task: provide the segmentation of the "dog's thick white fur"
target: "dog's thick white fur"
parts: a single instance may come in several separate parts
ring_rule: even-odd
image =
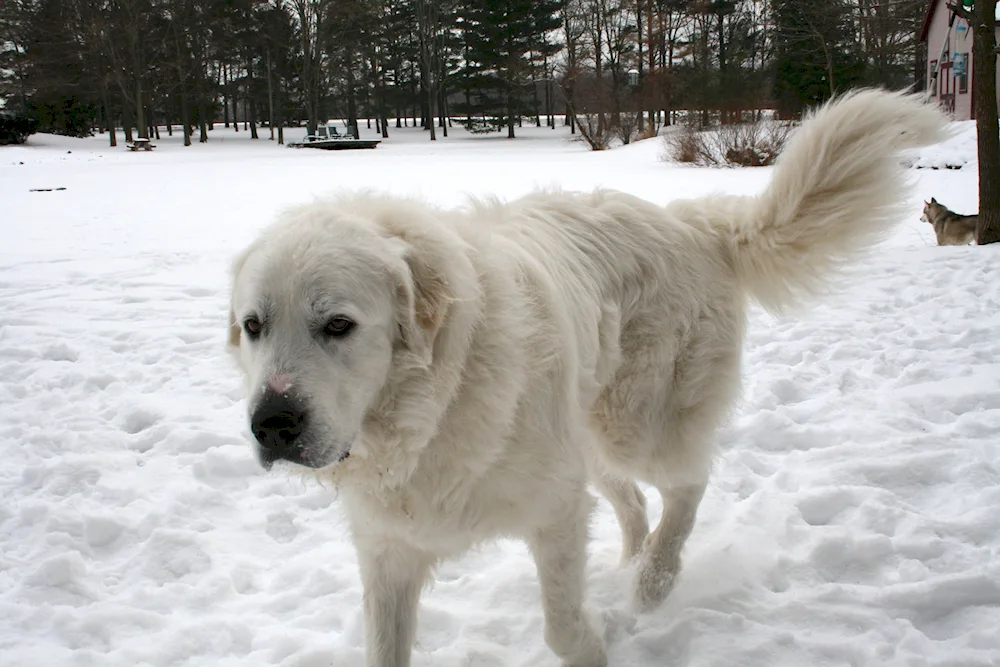
[[[508,536],[525,539],[537,565],[548,645],[568,666],[606,665],[602,636],[583,609],[590,481],[611,503],[622,526],[624,560],[637,558],[636,604],[641,611],[659,604],[673,587],[711,468],[714,432],[731,410],[740,385],[740,358],[748,298],[775,312],[808,301],[827,287],[831,273],[874,243],[899,218],[908,195],[899,152],[941,140],[946,119],[915,96],[869,90],[850,94],[818,110],[798,129],[774,170],[771,184],[760,197],[712,196],[657,206],[621,192],[540,192],[509,203],[477,203],[464,210],[443,210],[418,201],[369,193],[313,203],[289,211],[242,254],[234,267],[230,343],[247,380],[249,409],[263,462],[288,458],[338,485],[356,547],[364,586],[367,663],[373,667],[409,665],[420,593],[436,563],[493,537]],[[638,479],[660,490],[665,507],[656,529],[650,532]],[[265,408],[277,399],[279,425],[267,431]]]

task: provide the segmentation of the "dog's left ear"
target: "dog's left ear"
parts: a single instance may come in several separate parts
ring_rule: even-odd
[[[231,352],[236,350],[240,345],[242,328],[237,321],[236,323],[235,314],[231,308],[229,311],[229,324],[227,346]]]
[[[227,350],[231,353],[236,353],[240,346],[242,331],[242,327],[240,323],[236,321],[236,315],[231,305],[228,316],[228,323]],[[232,284],[231,291],[235,289],[235,283],[250,253],[254,246],[252,245],[237,256],[233,262],[231,268],[231,280]]]
[[[453,297],[453,292],[442,273],[434,268],[432,261],[422,255],[419,248],[397,236],[394,241],[398,243],[405,268],[397,283],[397,315],[403,344],[429,365],[432,359],[434,342],[447,313],[448,307]]]

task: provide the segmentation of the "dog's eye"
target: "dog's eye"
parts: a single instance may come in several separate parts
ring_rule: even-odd
[[[243,326],[246,332],[251,339],[255,339],[260,335],[262,328],[261,322],[257,319],[253,317],[249,317],[244,321]]]
[[[328,321],[324,327],[323,332],[326,336],[337,338],[346,336],[355,326],[355,322],[343,317],[334,317]]]

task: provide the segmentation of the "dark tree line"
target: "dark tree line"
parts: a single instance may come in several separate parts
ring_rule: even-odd
[[[80,135],[108,129],[112,145],[119,127],[129,140],[179,128],[187,143],[206,140],[216,123],[257,137],[262,129],[281,142],[283,125],[305,123],[311,133],[328,118],[345,118],[348,132],[357,133],[359,121],[370,124],[387,137],[391,126],[421,125],[433,139],[454,121],[475,132],[504,131],[512,138],[525,118],[553,126],[558,112],[597,149],[617,137],[625,143],[672,120],[679,109],[695,113],[702,123],[735,121],[766,107],[789,117],[843,89],[860,84],[909,85],[923,71],[916,35],[926,4],[921,0],[174,0],[4,0],[0,5],[0,95],[9,110],[25,111],[46,131]]]

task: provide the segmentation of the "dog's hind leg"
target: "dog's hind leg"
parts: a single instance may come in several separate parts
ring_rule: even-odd
[[[582,486],[571,498],[567,498],[566,512],[560,512],[549,522],[535,530],[526,540],[536,563],[541,590],[545,622],[545,642],[564,662],[567,667],[606,667],[607,661],[603,641],[594,629],[583,608],[589,510],[591,506],[591,498]]]
[[[681,568],[681,551],[694,525],[698,507],[705,491],[706,483],[659,489],[663,500],[663,513],[658,526],[646,539],[639,562],[635,593],[635,603],[640,611],[651,611],[664,600],[673,588]]]
[[[649,532],[649,527],[646,511],[646,499],[640,488],[631,480],[608,473],[600,473],[593,476],[595,486],[609,502],[614,510],[622,532],[623,547],[622,554],[622,565],[626,564],[638,555]]]

